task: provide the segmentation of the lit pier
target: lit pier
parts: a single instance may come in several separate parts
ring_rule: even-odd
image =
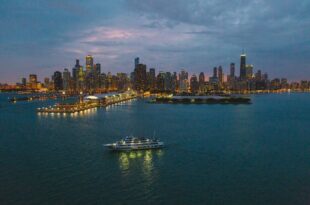
[[[42,113],[49,113],[53,114],[56,113],[76,113],[81,112],[95,108],[100,107],[104,107],[115,104],[133,99],[137,97],[136,93],[134,92],[126,92],[124,93],[112,93],[93,95],[84,97],[81,101],[76,103],[70,104],[57,104],[53,106],[39,108],[38,107],[37,112]]]

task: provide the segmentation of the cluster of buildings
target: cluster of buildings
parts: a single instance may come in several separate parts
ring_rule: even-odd
[[[240,75],[236,76],[236,68],[235,63],[231,63],[229,69],[229,74],[225,75],[222,66],[214,67],[212,76],[206,76],[203,71],[198,74],[200,75],[193,74],[190,76],[188,72],[183,69],[177,74],[176,72],[165,72],[161,71],[156,75],[154,67],[147,70],[146,64],[139,64],[139,58],[135,58],[135,67],[134,72],[131,73],[131,80],[133,88],[138,91],[150,91],[154,93],[160,93],[164,92],[169,93],[183,93],[202,94],[218,92],[233,91],[238,92],[251,91],[290,90],[288,89],[297,90],[309,90],[310,86],[310,81],[305,81],[288,83],[287,78],[281,78],[269,79],[267,73],[264,73],[260,70],[254,73],[254,66],[246,63],[246,54],[240,54]]]
[[[92,56],[88,55],[86,58],[85,68],[81,65],[79,60],[77,59],[74,66],[71,71],[67,68],[64,69],[63,72],[55,71],[51,77],[45,77],[43,83],[38,81],[36,75],[30,73],[28,83],[26,78],[22,78],[22,81],[20,85],[26,88],[36,90],[41,89],[45,89],[49,91],[65,91],[72,94],[81,92],[88,93],[97,93],[117,91],[123,91],[127,90],[130,86],[130,82],[128,77],[126,73],[117,73],[116,75],[112,75],[109,71],[106,75],[106,73],[101,72],[101,64],[97,63],[95,64]]]
[[[225,76],[222,66],[214,67],[212,76],[206,76],[203,71],[198,75],[194,74],[190,75],[186,70],[182,69],[179,73],[175,72],[169,72],[159,71],[157,74],[155,68],[148,69],[146,65],[141,63],[139,58],[135,58],[134,63],[134,70],[130,74],[122,73],[111,74],[110,72],[106,73],[102,72],[100,63],[94,63],[94,59],[91,55],[86,56],[84,66],[81,65],[79,60],[77,59],[72,69],[70,70],[66,68],[62,71],[55,71],[51,77],[44,78],[44,82],[39,82],[35,74],[30,74],[28,80],[23,77],[21,82],[16,84],[17,88],[32,90],[55,91],[63,91],[74,94],[82,93],[98,93],[118,91],[122,92],[131,89],[141,92],[149,91],[152,93],[182,93],[203,94],[215,92],[236,91],[236,92],[249,91],[280,90],[309,90],[310,86],[310,81],[292,82],[290,84],[286,78],[281,78],[269,79],[267,74],[258,69],[254,74],[254,66],[246,63],[247,59],[246,54],[240,54],[240,61],[239,76],[236,75],[236,67],[234,62],[229,65],[229,73]],[[0,85],[2,88],[6,85]]]

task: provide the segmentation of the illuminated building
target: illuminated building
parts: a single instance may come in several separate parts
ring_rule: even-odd
[[[218,75],[219,83],[222,84],[223,84],[224,80],[224,75],[223,71],[222,66],[219,66],[218,71]]]
[[[26,86],[27,85],[27,81],[26,78],[22,78],[21,81],[22,86]]]
[[[181,72],[179,74],[179,92],[188,92],[188,74],[185,70],[181,70]]]
[[[172,76],[170,72],[166,72],[165,75],[164,85],[165,91],[170,92],[172,91]]]
[[[165,89],[165,72],[161,71],[160,71],[157,76],[157,80],[155,81],[157,81],[156,86],[157,84],[157,90],[161,92],[163,92]]]
[[[262,80],[262,74],[261,70],[258,70],[255,74],[255,80],[258,81]]]
[[[149,87],[151,91],[155,90],[156,88],[156,79],[155,68],[150,68],[148,76]]]
[[[248,79],[248,80],[252,78],[253,76],[253,65],[246,65],[246,79]]]
[[[140,91],[145,91],[147,87],[147,82],[146,69],[146,65],[144,64],[138,64],[135,69],[134,86],[135,90]]]
[[[50,80],[47,76],[45,79],[44,77],[44,84],[45,88],[49,88],[50,84]]]
[[[117,73],[117,90],[120,91],[125,91],[127,90],[129,86],[128,83],[129,81],[126,73]]]
[[[54,86],[54,90],[57,91],[62,90],[63,88],[63,84],[62,73],[58,71],[57,71],[53,73],[55,74],[53,76]]]
[[[81,67],[79,63],[79,59],[76,59],[76,63],[74,67],[72,69],[72,88],[75,92],[78,88],[78,84],[79,72],[80,67]]]
[[[203,72],[202,71],[199,75],[199,91],[201,92],[205,92],[205,77]]]
[[[231,79],[235,78],[235,63],[231,63],[230,66],[230,77]]]
[[[240,78],[241,80],[245,80],[246,78],[246,53],[245,55],[244,53],[240,55]]]
[[[65,68],[63,74],[63,89],[65,90],[69,90],[70,88],[71,74],[67,68]]]
[[[195,74],[193,74],[190,79],[190,89],[192,93],[197,93],[199,89],[199,85],[197,77]]]
[[[213,70],[213,78],[217,78],[218,76],[218,72],[217,67],[214,67]]]
[[[33,74],[30,74],[29,77],[29,85],[31,89],[37,89],[37,75]]]
[[[177,88],[178,90],[178,86],[177,73],[175,72],[174,71],[172,76],[171,83],[171,90],[172,92],[176,92]]]
[[[281,78],[281,88],[284,89],[288,89],[289,87],[289,86],[288,82],[286,78]]]
[[[87,55],[86,58],[86,73],[91,73],[93,70],[93,65],[94,67],[93,62],[93,57],[91,55]]]
[[[85,84],[84,86],[85,82],[85,73],[82,66],[80,66],[78,70],[78,74],[77,85],[77,90],[80,91],[84,90]]]

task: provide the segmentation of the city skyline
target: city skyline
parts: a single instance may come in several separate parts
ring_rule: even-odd
[[[278,92],[303,91],[308,91],[310,88],[310,81],[305,80],[297,81],[291,81],[286,78],[280,77],[270,78],[268,72],[258,69],[256,71],[254,64],[248,64],[246,52],[240,53],[240,60],[239,69],[236,69],[236,63],[231,62],[229,66],[229,72],[226,73],[221,65],[213,67],[213,71],[212,75],[207,74],[203,71],[198,74],[190,73],[185,69],[171,71],[156,70],[156,68],[152,68],[142,62],[139,57],[133,58],[133,70],[129,74],[121,72],[114,73],[102,71],[102,67],[100,63],[96,62],[93,56],[89,55],[85,56],[85,66],[82,65],[80,59],[75,59],[75,65],[70,69],[64,67],[63,71],[57,70],[49,77],[44,77],[44,81],[40,81],[37,75],[33,73],[29,75],[28,81],[25,75],[20,81],[13,85],[3,84],[0,88],[7,91],[11,90],[23,90],[45,92],[58,92],[70,94],[88,93],[119,92],[123,92],[131,89],[140,93],[148,92],[153,93],[165,93],[202,95],[209,94],[216,92],[240,92],[244,93],[249,92],[267,92],[274,91]]]
[[[233,73],[234,71],[235,76],[240,76],[241,78],[245,78],[245,73],[241,74],[241,70],[245,72],[245,66],[252,66],[252,71],[253,77],[255,73],[254,70],[259,71],[263,71],[252,64],[248,64],[245,62],[242,63],[245,64],[241,66],[241,59],[246,58],[248,63],[248,57],[246,53],[245,53],[243,48],[241,55],[239,53],[239,59],[233,62],[228,63],[225,65],[219,65],[221,64],[211,66],[210,68],[206,68],[200,71],[195,72],[191,72],[191,69],[183,67],[178,68],[162,69],[149,66],[148,62],[140,61],[141,58],[136,56],[133,63],[131,58],[131,69],[126,72],[120,72],[102,69],[102,65],[101,62],[97,61],[95,56],[89,54],[81,58],[76,58],[72,61],[70,65],[66,67],[58,68],[55,70],[51,70],[51,72],[45,76],[40,75],[36,73],[27,73],[23,76],[18,77],[16,82],[0,82],[5,84],[14,85],[21,82],[26,76],[36,75],[37,81],[39,82],[43,82],[45,78],[52,78],[55,72],[61,72],[67,71],[71,72],[77,65],[82,67],[83,70],[87,72],[91,69],[90,64],[96,66],[98,63],[100,67],[100,72],[108,74],[108,73],[115,74],[120,73],[124,73],[130,77],[130,75],[134,70],[136,65],[143,62],[147,67],[147,69],[155,69],[157,75],[161,72],[172,72],[170,73],[176,72],[178,73],[184,71],[188,72],[188,79],[193,75],[198,75],[203,72],[206,78],[214,76],[214,68],[218,67],[222,70],[223,74],[223,80],[226,81],[231,72],[231,67],[232,63],[235,67]],[[274,78],[288,78],[285,76],[281,76],[281,74],[274,74],[278,76],[271,76]],[[268,70],[263,70],[264,72],[269,74]],[[288,79],[289,82],[293,82],[295,80]],[[75,60],[75,64],[73,63]],[[299,81],[301,80],[296,80]]]
[[[53,71],[71,67],[72,59],[78,58],[82,59],[89,54],[95,56],[102,66],[104,72],[122,72],[129,73],[132,69],[131,59],[138,56],[151,67],[166,71],[172,71],[185,68],[191,73],[209,72],[215,66],[221,65],[227,74],[230,62],[235,62],[237,67],[239,54],[243,49],[250,54],[250,63],[255,65],[254,69],[260,69],[268,72],[271,77],[285,77],[293,81],[310,79],[309,25],[310,16],[308,12],[310,5],[309,1],[287,1],[283,3],[262,1],[250,2],[237,0],[229,2],[186,1],[178,0],[168,2],[164,1],[103,1],[92,0],[88,2],[76,1],[15,1],[4,1],[0,9],[1,22],[3,28],[0,33],[0,83],[11,83],[19,81],[22,76],[26,76],[30,73],[36,73],[41,78],[50,75]]]

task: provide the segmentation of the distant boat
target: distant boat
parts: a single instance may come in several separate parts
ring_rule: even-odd
[[[104,144],[104,146],[114,151],[127,151],[136,150],[155,149],[159,149],[164,147],[164,143],[160,141],[157,139],[150,139],[142,137],[136,137],[128,136],[123,139],[114,143],[110,144]]]

